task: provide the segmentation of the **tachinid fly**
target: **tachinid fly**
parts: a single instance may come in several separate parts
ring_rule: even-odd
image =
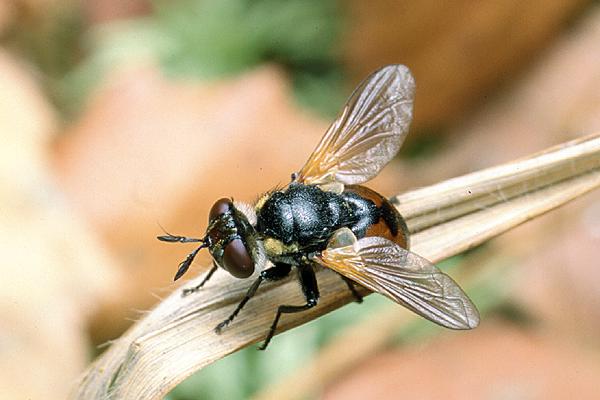
[[[314,267],[319,265],[332,269],[341,275],[357,300],[362,300],[353,285],[358,284],[384,295],[435,323],[451,329],[472,329],[479,324],[478,311],[463,291],[451,278],[425,259],[409,251],[409,236],[404,220],[392,204],[382,196],[361,184],[373,178],[397,153],[411,123],[415,81],[407,67],[400,65],[389,65],[375,72],[357,87],[338,116],[299,172],[292,174],[292,181],[286,188],[267,193],[253,205],[237,202],[225,198],[217,200],[209,212],[209,223],[205,236],[199,239],[171,235],[159,236],[160,240],[170,242],[197,242],[201,243],[180,265],[174,279],[180,278],[187,270],[200,249],[207,247],[213,259],[213,267],[198,286],[184,290],[184,295],[198,291],[219,267],[238,278],[248,278],[257,270],[261,271],[243,299],[229,317],[215,328],[217,334],[230,323],[256,292],[263,280],[276,280],[286,277],[294,267],[307,303],[299,305],[282,305],[278,307],[275,317],[261,349],[265,349],[274,335],[281,314],[299,312],[318,305],[319,293]]]

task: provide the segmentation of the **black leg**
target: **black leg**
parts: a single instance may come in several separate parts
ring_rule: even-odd
[[[259,350],[265,350],[270,342],[275,333],[281,314],[286,313],[294,313],[307,310],[317,305],[319,297],[319,292],[315,274],[311,264],[298,266],[298,276],[303,293],[306,299],[306,304],[300,306],[284,305],[279,306],[277,312],[264,343],[259,348]]]
[[[208,246],[206,243],[204,243],[201,245],[189,254],[184,261],[179,264],[179,267],[174,278],[174,281],[178,280],[179,278],[185,274],[185,273],[189,268],[195,257],[200,250]]]
[[[233,320],[245,305],[255,294],[258,288],[264,279],[262,273],[254,282],[247,292],[243,299],[238,305],[231,315],[225,320],[218,324],[215,328],[215,333],[220,334],[223,329],[233,321]]]
[[[182,297],[184,297],[199,290],[212,276],[218,268],[218,266],[214,263],[213,262],[213,266],[208,272],[202,281],[197,285],[191,288],[187,288],[182,291]]]
[[[340,275],[342,278],[346,283],[354,298],[357,303],[362,303],[363,301],[363,296],[359,294],[356,290],[354,281],[342,275]]]
[[[215,331],[218,335],[228,325],[229,325],[249,300],[254,296],[261,283],[265,280],[274,281],[279,280],[287,276],[291,270],[291,266],[287,264],[277,264],[273,267],[262,271],[259,276],[250,287],[242,300],[230,316],[215,328]]]
[[[275,266],[266,270],[261,273],[265,279],[271,281],[275,281],[280,280],[288,276],[291,271],[292,266],[288,264],[280,263],[275,263]]]
[[[179,264],[179,267],[174,278],[175,281],[179,279],[189,268],[195,257],[199,251],[203,248],[208,247],[208,243],[206,237],[202,239],[173,235],[169,233],[163,228],[163,230],[167,235],[156,236],[158,240],[166,242],[177,243],[202,242],[202,244],[188,255],[184,261]],[[213,270],[208,276],[212,275]]]

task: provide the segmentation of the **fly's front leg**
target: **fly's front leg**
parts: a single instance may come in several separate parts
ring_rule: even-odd
[[[274,320],[273,321],[268,334],[263,345],[259,347],[259,350],[265,350],[275,333],[281,314],[286,313],[295,313],[307,310],[317,305],[319,297],[319,292],[316,277],[313,268],[311,264],[298,265],[298,278],[300,282],[303,293],[306,299],[306,304],[298,306],[290,305],[283,305],[279,306]]]
[[[212,276],[216,271],[218,267],[213,261],[213,266],[208,272],[202,281],[197,285],[193,287],[184,289],[182,292],[182,297],[184,297],[199,290]]]
[[[209,242],[208,242],[206,237],[202,239],[173,235],[165,231],[166,235],[158,236],[157,237],[158,240],[166,242],[177,243],[202,242],[202,244],[189,254],[184,261],[179,264],[179,267],[174,278],[175,281],[185,274],[191,265],[194,259],[200,250],[209,246]],[[215,272],[211,270],[209,277]]]
[[[264,280],[275,281],[282,279],[289,275],[292,266],[288,264],[277,263],[274,267],[262,271],[259,276],[250,287],[242,300],[230,316],[215,328],[215,333],[220,334],[223,329],[230,324],[237,315],[249,300],[254,296],[260,285]]]

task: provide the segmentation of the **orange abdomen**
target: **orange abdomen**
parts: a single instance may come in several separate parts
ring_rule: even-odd
[[[384,197],[378,193],[366,187],[359,185],[346,185],[344,192],[354,193],[366,199],[373,201],[377,207],[381,210],[381,216],[378,222],[370,226],[367,230],[365,236],[376,236],[388,239],[396,243],[405,249],[409,249],[409,235],[406,223],[403,218],[394,206]]]

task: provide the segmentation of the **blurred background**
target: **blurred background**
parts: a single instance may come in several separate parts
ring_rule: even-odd
[[[195,236],[205,229],[208,208],[218,197],[229,196],[248,201],[278,184],[283,184],[301,166],[354,86],[376,68],[393,62],[409,65],[417,80],[415,122],[399,157],[370,186],[389,196],[510,160],[600,130],[600,4],[588,0],[415,2],[373,1],[179,0],[1,0],[0,13],[0,250],[3,255],[0,288],[0,399],[64,399],[76,378],[107,344],[177,286],[171,282],[177,265],[192,248],[156,242],[162,224],[171,233]],[[423,321],[378,296],[369,296],[363,305],[351,305],[276,338],[267,352],[245,349],[193,375],[168,395],[169,400],[208,399],[395,399],[400,397],[426,399],[600,399],[600,195],[596,192],[441,265],[465,287],[483,312],[481,327],[471,332],[450,332]],[[192,274],[201,272],[208,263],[205,253],[194,263]]]

